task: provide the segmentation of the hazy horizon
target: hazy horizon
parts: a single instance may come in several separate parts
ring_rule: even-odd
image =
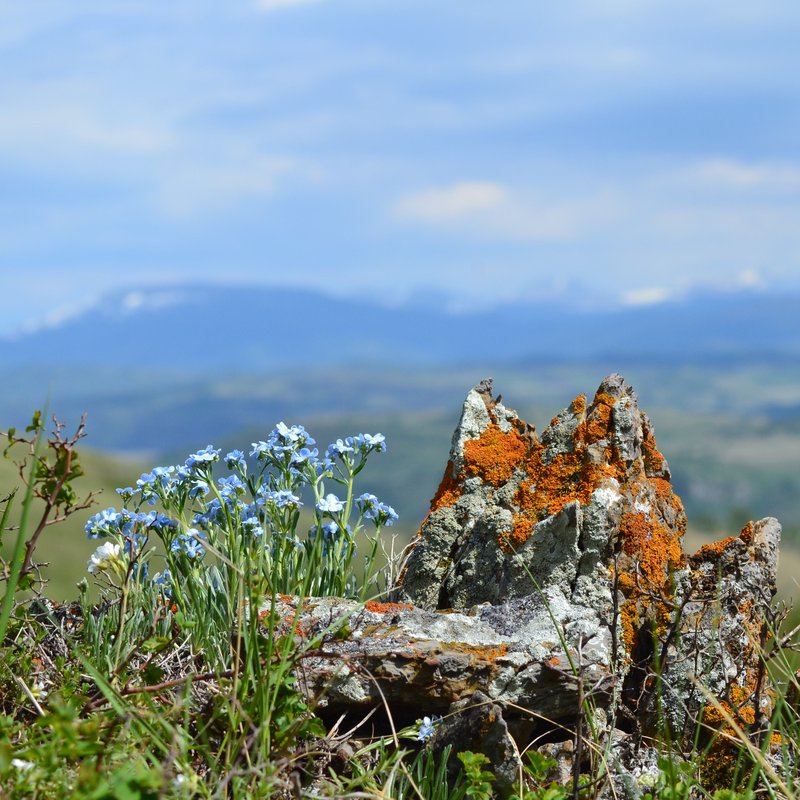
[[[792,3],[635,4],[621,0],[540,6],[516,0],[499,9],[473,2],[427,4],[414,0],[238,0],[221,6],[206,0],[151,4],[80,1],[22,6],[0,2],[3,121],[0,126],[0,284],[7,301],[1,324],[5,332],[81,305],[111,289],[156,282],[209,281],[295,286],[395,303],[411,296],[445,292],[463,305],[572,294],[624,302],[653,302],[701,287],[800,289],[800,88],[794,78],[800,66],[800,7]]]

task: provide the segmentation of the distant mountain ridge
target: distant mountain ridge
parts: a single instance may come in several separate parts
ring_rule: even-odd
[[[452,314],[426,303],[387,308],[369,299],[340,299],[301,289],[186,285],[173,287],[136,287],[107,295],[100,302],[52,326],[0,340],[0,365],[99,365],[202,368],[220,367],[248,371],[321,365],[378,363],[427,365],[481,360],[560,359],[642,355],[670,359],[691,356],[800,355],[800,295],[735,292],[698,294],[654,305],[576,311],[552,300],[504,305],[484,311]]]

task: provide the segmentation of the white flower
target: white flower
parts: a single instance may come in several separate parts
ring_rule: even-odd
[[[316,506],[319,511],[323,513],[335,513],[340,511],[344,508],[344,504],[335,494],[328,494],[325,498],[319,501]]]
[[[33,761],[32,762],[17,758],[13,758],[11,761],[11,765],[17,769],[21,771],[26,771],[34,767]]]
[[[109,542],[108,541],[100,545],[91,556],[88,562],[87,568],[89,573],[93,574],[99,571],[104,571],[120,560],[122,548],[120,544]]]

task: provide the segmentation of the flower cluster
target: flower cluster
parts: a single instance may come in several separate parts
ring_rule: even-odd
[[[392,507],[379,501],[374,494],[365,493],[356,499],[356,504],[363,517],[372,520],[376,527],[385,526],[391,526],[399,517]]]
[[[354,584],[351,567],[356,552],[355,535],[364,519],[371,521],[377,531],[398,519],[393,509],[368,492],[353,499],[353,481],[372,452],[386,452],[384,435],[363,433],[334,441],[321,457],[315,441],[303,426],[279,423],[263,441],[253,442],[248,456],[241,450],[231,450],[222,459],[220,450],[210,445],[190,455],[182,465],[156,467],[141,475],[134,486],[116,489],[124,504],[123,509],[107,508],[91,517],[84,528],[89,539],[108,539],[89,560],[89,573],[96,574],[136,561],[140,566],[128,573],[139,580],[147,576],[147,560],[153,554],[145,547],[153,534],[164,544],[166,567],[150,580],[161,592],[179,601],[182,590],[210,570],[216,570],[211,585],[226,588],[219,583],[220,564],[234,571],[245,560],[259,570],[274,591],[312,591],[317,594],[346,594]],[[298,538],[296,529],[304,504],[313,510],[315,523],[305,539]],[[324,489],[326,480],[332,480],[346,489],[338,495]],[[350,528],[350,512],[357,511],[355,529]],[[229,474],[218,476],[215,471],[225,465]],[[215,557],[210,565],[205,557],[209,549]],[[300,587],[298,577],[308,581]],[[141,510],[148,505],[158,509]]]
[[[104,572],[122,564],[122,547],[120,544],[107,541],[100,545],[90,557],[87,567],[89,573],[92,574],[99,572]]]

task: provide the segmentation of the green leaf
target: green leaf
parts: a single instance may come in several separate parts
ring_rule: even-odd
[[[141,644],[140,648],[143,652],[150,653],[154,653],[164,649],[169,644],[171,640],[164,636],[156,636],[146,640]]]
[[[36,410],[33,415],[31,424],[26,427],[26,432],[38,432],[43,429],[42,418],[42,414],[41,410]]]
[[[152,663],[147,665],[143,671],[143,677],[146,682],[151,685],[161,683],[163,680],[166,672],[160,667]]]

